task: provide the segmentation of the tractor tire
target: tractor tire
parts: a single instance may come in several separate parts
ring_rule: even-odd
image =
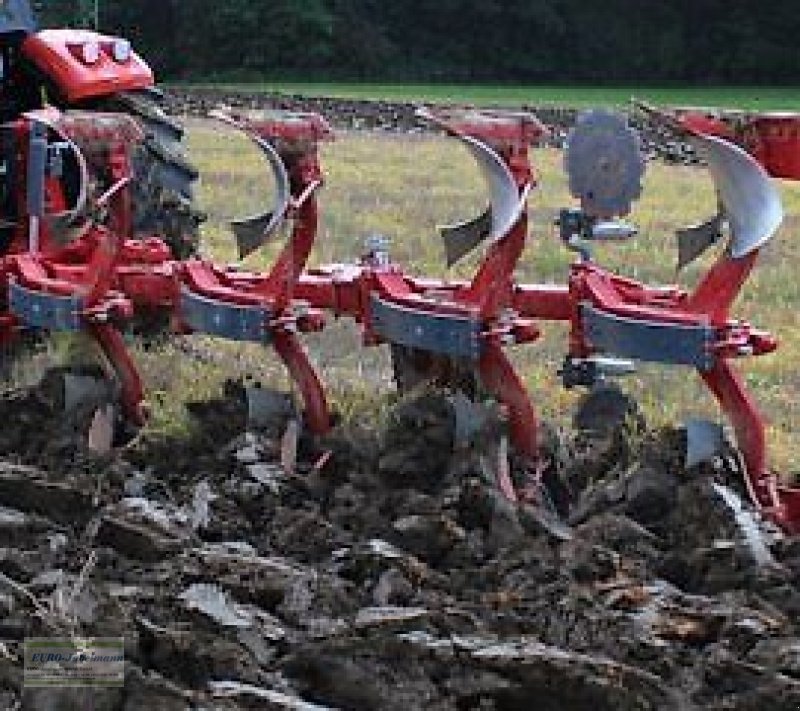
[[[168,116],[159,105],[160,95],[156,90],[118,94],[95,103],[94,109],[131,115],[138,121],[145,134],[145,140],[137,149],[133,157],[134,179],[133,186],[134,234],[141,237],[158,236],[169,246],[174,258],[184,259],[198,254],[200,241],[200,225],[207,217],[194,206],[194,184],[199,175],[197,169],[187,160],[182,127]]]

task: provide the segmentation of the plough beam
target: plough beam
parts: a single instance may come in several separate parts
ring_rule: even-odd
[[[764,423],[731,359],[773,352],[777,340],[730,316],[732,305],[754,266],[759,252],[776,231],[783,215],[778,194],[763,166],[712,122],[664,115],[674,130],[685,130],[705,158],[717,190],[720,214],[701,227],[683,232],[680,259],[683,266],[730,232],[727,248],[691,293],[675,287],[654,287],[614,274],[593,261],[592,242],[632,237],[636,228],[618,221],[639,195],[643,170],[638,138],[622,118],[601,110],[582,116],[568,141],[565,161],[573,194],[583,207],[562,210],[560,237],[568,247],[580,250],[565,286],[516,283],[514,273],[528,234],[527,198],[537,184],[528,149],[545,131],[532,115],[517,112],[461,110],[424,111],[421,116],[461,142],[476,161],[489,189],[490,205],[477,219],[442,229],[448,267],[484,242],[487,248],[472,280],[444,281],[410,276],[391,260],[386,240],[374,236],[357,264],[305,268],[319,228],[317,194],[323,182],[318,145],[333,135],[319,115],[286,112],[215,117],[245,132],[263,153],[275,181],[275,199],[269,209],[232,225],[241,258],[264,246],[284,224],[289,225],[287,241],[270,269],[262,272],[221,265],[205,259],[173,260],[161,240],[132,241],[131,150],[143,136],[120,117],[48,112],[27,115],[11,128],[21,148],[17,157],[26,184],[8,253],[1,262],[8,289],[6,313],[0,314],[0,337],[5,343],[20,329],[87,332],[99,346],[116,381],[126,416],[138,425],[144,421],[143,387],[120,330],[133,315],[150,310],[168,315],[178,333],[203,333],[230,340],[256,342],[274,349],[302,394],[308,428],[317,435],[327,432],[332,422],[323,385],[304,348],[302,334],[323,329],[325,311],[357,321],[366,346],[388,344],[422,375],[460,387],[466,372],[470,398],[481,389],[504,405],[511,440],[530,480],[518,488],[506,472],[497,474],[500,488],[512,502],[534,501],[540,494],[538,417],[505,348],[530,343],[540,338],[539,320],[569,323],[570,335],[562,377],[567,387],[592,385],[596,380],[631,371],[634,360],[688,366],[697,370],[733,426],[744,459],[752,500],[765,514],[791,532],[800,532],[800,490],[781,485],[767,469]],[[64,158],[75,162],[79,183],[67,189],[57,163]],[[89,189],[97,175],[104,175],[104,185]]]

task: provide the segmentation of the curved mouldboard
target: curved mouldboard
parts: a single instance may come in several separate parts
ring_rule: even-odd
[[[457,132],[456,137],[466,146],[476,162],[489,189],[490,205],[481,215],[468,221],[439,227],[444,242],[447,267],[452,266],[485,240],[496,242],[503,238],[514,226],[520,218],[531,186],[527,186],[521,195],[515,180],[507,165],[495,151],[480,140]]]
[[[720,137],[694,133],[689,139],[698,151],[706,160],[715,184],[724,215],[730,226],[731,237],[729,247],[730,256],[735,259],[741,258],[760,248],[770,240],[783,220],[783,210],[779,193],[775,185],[763,167],[742,148]]]
[[[284,162],[272,144],[256,134],[244,124],[221,112],[211,112],[210,116],[236,128],[246,134],[261,150],[275,179],[276,191],[274,202],[269,208],[260,213],[230,221],[241,259],[256,251],[273,237],[283,223],[291,200],[290,180]]]
[[[452,266],[486,240],[497,242],[507,235],[520,219],[532,185],[527,185],[521,192],[507,164],[497,152],[483,141],[467,134],[450,124],[446,116],[440,116],[423,107],[416,111],[418,117],[442,128],[462,142],[474,159],[489,189],[490,204],[483,213],[473,219],[438,227],[444,243],[447,266]]]
[[[87,162],[80,148],[62,129],[58,124],[57,116],[46,110],[28,112],[23,114],[23,118],[43,127],[57,136],[60,141],[67,144],[75,159],[78,169],[79,185],[74,205],[60,212],[48,214],[44,216],[52,237],[59,244],[66,245],[84,233],[85,229],[81,219],[87,216],[88,193],[90,180]]]

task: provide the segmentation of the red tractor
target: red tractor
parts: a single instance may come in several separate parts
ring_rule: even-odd
[[[418,376],[470,391],[473,381],[507,413],[509,437],[522,466],[518,482],[502,466],[496,471],[498,487],[509,500],[550,507],[536,410],[507,350],[538,341],[545,322],[568,323],[569,332],[561,378],[564,385],[602,393],[606,379],[631,371],[637,362],[682,366],[698,373],[731,423],[746,468],[745,485],[761,514],[793,533],[800,533],[800,487],[787,486],[769,469],[764,421],[734,362],[772,353],[778,340],[731,314],[734,302],[783,217],[780,195],[769,174],[797,178],[798,117],[755,117],[731,135],[724,122],[645,107],[654,119],[677,131],[704,158],[717,192],[716,212],[708,221],[679,231],[680,266],[717,244],[717,258],[692,290],[643,283],[606,269],[593,258],[593,243],[631,238],[636,230],[622,220],[642,191],[645,162],[639,137],[623,116],[600,109],[582,115],[567,140],[563,159],[574,204],[559,211],[558,236],[577,256],[561,285],[519,283],[514,272],[529,239],[528,199],[540,182],[528,149],[546,131],[535,117],[523,112],[462,110],[422,111],[421,117],[460,141],[473,156],[487,184],[490,205],[478,218],[443,228],[441,235],[448,265],[483,246],[483,258],[470,282],[412,276],[391,259],[385,240],[374,235],[358,262],[306,268],[319,226],[318,193],[324,182],[318,146],[333,134],[319,115],[281,111],[214,116],[244,131],[260,149],[274,178],[275,199],[262,213],[232,223],[241,257],[284,235],[285,245],[268,270],[259,271],[190,256],[196,221],[189,202],[193,171],[182,160],[179,129],[153,103],[152,73],[124,40],[88,32],[36,31],[25,0],[8,0],[0,5],[3,32],[0,141],[0,346],[29,333],[81,333],[92,339],[113,404],[104,410],[137,427],[146,421],[145,391],[123,334],[140,315],[164,317],[176,332],[268,345],[284,363],[302,398],[308,432],[322,436],[333,426],[323,382],[304,346],[304,335],[325,329],[327,313],[358,322],[365,346],[391,345],[399,362],[401,386]],[[687,467],[707,461],[725,441],[717,424],[700,422],[686,427]]]
[[[140,236],[159,235],[167,242],[176,258],[188,256],[196,252],[202,215],[193,206],[193,185],[198,173],[185,157],[182,128],[165,114],[159,105],[162,96],[155,87],[152,70],[133,50],[128,40],[84,30],[38,30],[28,0],[4,0],[0,5],[0,122],[6,124],[28,112],[50,105],[63,109],[123,113],[135,118],[146,136],[134,155],[133,205],[135,233]],[[4,222],[13,222],[14,214],[9,196],[14,192],[7,184],[0,187]],[[11,178],[8,168],[10,143],[5,141],[0,147],[4,170],[0,180],[8,182]]]

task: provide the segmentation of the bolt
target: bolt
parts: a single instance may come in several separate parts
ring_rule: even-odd
[[[299,301],[294,304],[293,313],[297,318],[301,318],[306,316],[309,314],[310,306],[308,302]]]
[[[379,267],[387,266],[390,264],[389,245],[389,240],[381,234],[372,234],[366,238],[364,245],[366,255],[366,259],[371,265]]]

